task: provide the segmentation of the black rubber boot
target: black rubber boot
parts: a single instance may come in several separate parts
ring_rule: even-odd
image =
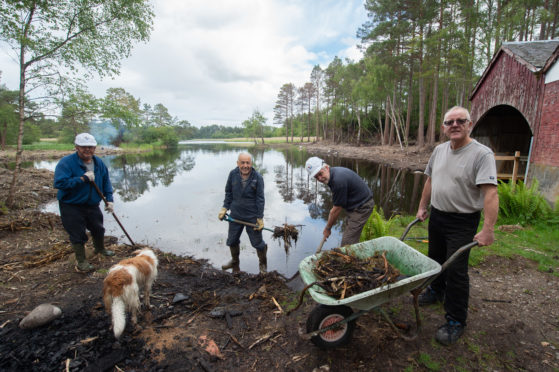
[[[114,256],[115,254],[114,252],[110,250],[106,250],[104,246],[104,237],[102,236],[100,237],[92,237],[94,247],[96,255],[97,254],[102,254],[105,256]]]
[[[257,253],[259,260],[259,268],[260,274],[265,274],[267,271],[267,255],[266,257],[267,251],[267,245],[263,248],[265,249],[259,250],[257,248]]]
[[[239,257],[240,253],[240,249],[239,245],[232,245],[231,247],[230,245],[230,250],[232,259],[226,264],[222,265],[222,270],[232,269],[233,272],[237,272],[240,271],[239,262],[240,264]]]
[[[72,247],[75,253],[77,263],[76,268],[80,271],[84,272],[88,272],[94,270],[94,266],[92,265],[86,260],[85,255],[85,249],[84,244],[72,244]]]

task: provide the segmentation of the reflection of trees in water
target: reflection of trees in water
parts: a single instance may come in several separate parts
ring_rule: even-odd
[[[110,167],[111,179],[115,188],[124,201],[134,201],[151,188],[160,185],[169,186],[173,181],[175,176],[183,172],[191,170],[195,164],[195,160],[193,156],[177,150],[169,150],[167,151],[158,151],[147,154],[128,154],[117,157],[111,161]]]

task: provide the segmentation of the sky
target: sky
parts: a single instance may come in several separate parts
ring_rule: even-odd
[[[108,88],[123,88],[144,104],[163,104],[172,116],[198,127],[213,124],[231,126],[240,124],[258,110],[268,119],[267,124],[273,125],[273,109],[280,87],[287,82],[299,87],[309,81],[312,68],[317,64],[324,68],[337,56],[357,61],[361,58],[356,31],[367,19],[362,0],[166,0],[153,2],[155,15],[153,28],[149,42],[135,45],[129,58],[122,61],[120,75],[113,78],[95,79],[88,82],[88,91],[99,98],[104,97]],[[0,83],[15,91],[18,86],[18,66],[5,45],[0,44]]]

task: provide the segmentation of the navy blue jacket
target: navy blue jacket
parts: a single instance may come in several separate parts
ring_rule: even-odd
[[[230,210],[230,214],[232,218],[242,220],[249,222],[254,222],[258,218],[263,218],[265,201],[264,194],[264,182],[262,177],[253,167],[244,190],[240,181],[242,180],[239,168],[237,167],[231,171],[228,177],[225,189],[225,197],[223,207]]]
[[[55,169],[54,180],[54,188],[58,189],[57,200],[70,204],[77,204],[98,205],[102,199],[91,184],[80,179],[86,171],[86,167],[76,152],[62,158],[57,165]],[[109,202],[113,202],[113,189],[110,181],[107,167],[99,157],[93,155],[93,160],[95,164],[94,170],[95,176],[95,182],[104,196]]]

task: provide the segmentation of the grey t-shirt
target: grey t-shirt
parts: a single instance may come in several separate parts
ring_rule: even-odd
[[[496,167],[493,150],[473,139],[469,144],[456,150],[452,150],[449,141],[438,145],[434,150],[424,173],[431,177],[431,205],[440,211],[459,213],[470,213],[482,210],[484,199],[479,185],[486,184],[497,185]]]

